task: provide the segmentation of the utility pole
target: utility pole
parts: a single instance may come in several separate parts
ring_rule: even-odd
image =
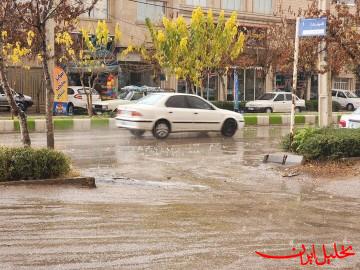
[[[329,71],[323,74],[319,74],[318,85],[318,90],[319,96],[318,94],[319,102],[318,101],[319,109],[319,127],[327,127],[331,125],[332,121],[332,105],[331,84],[331,76]],[[324,70],[327,65],[326,41],[322,40],[319,46],[319,51],[320,51],[319,55],[318,68],[320,70]],[[327,0],[319,0],[318,4],[318,8],[323,11],[326,11],[328,7]]]
[[[296,99],[297,79],[297,71],[299,55],[299,34],[300,18],[299,16],[296,20],[296,24],[295,43],[294,60],[293,75],[292,96],[291,118],[290,125],[290,134],[291,142],[294,136],[295,122],[295,117]]]

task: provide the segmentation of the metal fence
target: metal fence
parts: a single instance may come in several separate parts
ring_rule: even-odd
[[[28,109],[32,112],[41,113],[45,113],[45,89],[42,69],[39,67],[33,67],[28,70],[22,68],[16,67],[8,67],[8,76],[9,82],[12,88],[18,92],[27,95],[31,96],[34,102],[33,107]]]

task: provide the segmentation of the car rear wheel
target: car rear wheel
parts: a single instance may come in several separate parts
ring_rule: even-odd
[[[224,123],[222,128],[221,130],[221,134],[226,137],[232,137],[236,133],[238,126],[237,127],[237,122],[233,119],[227,119]]]
[[[158,139],[164,139],[168,137],[170,133],[170,128],[169,123],[163,120],[159,120],[155,125],[152,132],[153,132],[153,136]]]
[[[295,110],[296,113],[300,113],[301,112],[301,108],[300,107],[296,107]]]
[[[67,113],[69,116],[73,116],[74,114],[74,106],[71,104],[69,104],[67,109]]]
[[[354,108],[353,104],[348,104],[346,108],[347,108],[348,111],[353,111],[354,109]]]
[[[140,130],[130,129],[130,133],[136,137],[141,137],[145,132],[145,130]]]
[[[265,113],[272,113],[273,112],[272,108],[266,108],[265,111]]]

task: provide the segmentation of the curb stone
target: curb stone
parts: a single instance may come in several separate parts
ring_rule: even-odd
[[[63,119],[54,119],[54,126],[55,130],[67,130],[86,131],[97,128],[104,129],[108,128],[112,129],[116,128],[116,120],[113,118],[103,118],[81,119],[65,118]],[[245,115],[244,118],[246,126],[265,126],[288,125],[290,124],[290,115],[280,115]],[[19,127],[19,124],[17,120],[0,120],[0,133],[9,133],[18,131]],[[296,115],[295,124],[300,125],[313,125],[317,123],[318,117],[317,115]],[[45,119],[29,119],[28,121],[31,131],[40,132],[46,132],[46,123]],[[333,114],[332,119],[334,123],[338,123],[340,119],[341,115],[337,114]]]
[[[62,178],[56,179],[34,180],[22,180],[16,181],[0,182],[0,186],[9,186],[30,185],[61,185],[78,186],[92,188],[96,188],[95,178],[91,177],[77,177],[73,178]]]

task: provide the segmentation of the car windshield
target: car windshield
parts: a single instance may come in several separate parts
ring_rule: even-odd
[[[346,96],[349,98],[358,98],[358,97],[355,93],[349,92],[345,92]]]
[[[258,98],[256,99],[259,100],[271,100],[277,95],[273,93],[266,93],[262,95]]]
[[[154,105],[159,102],[160,99],[163,98],[164,95],[160,94],[150,94],[140,99],[136,102],[137,104],[150,105]]]
[[[119,100],[120,99],[130,100],[131,98],[132,93],[133,92],[129,91],[125,90],[127,91],[121,91],[118,96]]]

